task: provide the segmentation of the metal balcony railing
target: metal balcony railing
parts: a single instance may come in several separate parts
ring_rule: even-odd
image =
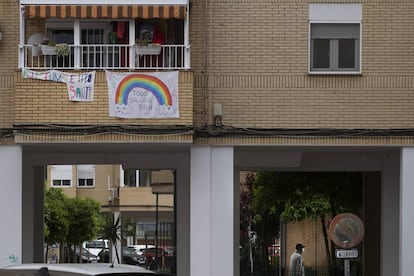
[[[128,69],[188,69],[189,47],[182,45],[158,45],[138,46],[110,44],[106,45],[99,44],[75,45],[68,45],[70,51],[69,55],[61,56],[54,52],[48,52],[42,51],[42,45],[33,45],[28,44],[20,46],[21,66],[30,69]]]

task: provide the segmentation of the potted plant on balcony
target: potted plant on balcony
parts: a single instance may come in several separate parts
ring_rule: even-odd
[[[55,50],[56,54],[60,57],[64,57],[70,55],[70,49],[68,45],[69,44],[63,43],[58,43],[57,45],[56,43]]]
[[[144,33],[144,35],[136,40],[135,49],[136,54],[139,55],[156,55],[160,54],[161,49],[161,45],[156,43],[149,43],[149,38]]]
[[[41,50],[43,55],[56,55],[56,43],[48,38],[46,37],[42,40],[41,45]]]

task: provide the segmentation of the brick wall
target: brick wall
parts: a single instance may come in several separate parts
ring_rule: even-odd
[[[205,1],[197,0],[191,1],[190,20],[191,65],[194,76],[180,82],[180,108],[182,117],[178,120],[120,120],[108,118],[104,78],[98,76],[96,101],[88,105],[68,103],[63,97],[65,89],[59,84],[40,84],[36,81],[23,81],[13,73],[17,70],[17,46],[19,42],[19,8],[17,0],[5,0],[0,2],[0,29],[4,35],[0,45],[0,127],[10,127],[13,123],[34,122],[75,123],[72,115],[78,114],[88,123],[183,124],[198,124],[212,123],[212,103],[223,103],[223,124],[246,127],[283,128],[409,128],[414,117],[413,75],[414,61],[411,49],[414,41],[414,35],[411,30],[414,11],[414,2],[406,0],[387,1],[365,0],[362,4],[362,74],[358,76],[309,76],[307,71],[308,65],[308,5],[313,2],[340,3],[344,1],[272,0],[247,1],[243,0],[210,0],[205,12]],[[42,24],[41,20],[27,26],[28,32],[37,32]],[[353,0],[346,3],[361,3]]]
[[[80,124],[121,124],[164,125],[192,125],[192,104],[193,100],[192,81],[192,72],[180,72],[179,77],[179,100],[180,118],[168,119],[122,119],[109,117],[108,94],[106,79],[103,71],[97,71],[94,89],[94,101],[90,102],[69,102],[68,97],[66,84],[62,83],[47,81],[27,79],[23,79],[20,72],[16,72],[14,94],[16,113],[14,119],[14,123],[47,123]]]
[[[19,15],[18,0],[2,0],[0,3],[0,32],[2,32],[2,40],[0,40],[0,116],[0,128],[7,128],[11,127],[14,113],[13,102],[13,87],[14,73],[17,68],[17,57],[18,49],[17,47],[19,35],[18,29],[19,23]]]
[[[286,242],[286,262],[287,260],[286,266],[289,267],[289,260],[290,256],[294,251],[297,243],[301,243],[305,245],[305,250],[303,254],[305,266],[318,267],[327,267],[327,258],[323,236],[320,220],[315,220],[309,219],[301,222],[291,223],[287,223],[286,228],[287,233]]]
[[[248,127],[302,128],[409,128],[414,117],[412,106],[413,98],[413,76],[414,60],[411,54],[414,37],[411,29],[414,12],[414,2],[405,0],[390,1],[362,0],[362,74],[358,76],[308,76],[308,2],[345,3],[342,1],[268,0],[247,1],[241,0],[211,0],[207,10],[207,21],[203,18],[204,1],[194,1],[191,9],[190,40],[192,47],[192,67],[195,73],[195,116],[197,123],[201,124],[205,117],[203,99],[208,101],[208,118],[211,122],[211,107],[213,103],[223,103],[223,124]],[[208,53],[208,84],[203,69],[204,63],[204,50]],[[207,33],[203,33],[203,26],[206,22],[209,27]],[[361,3],[361,1],[346,1],[346,3]]]

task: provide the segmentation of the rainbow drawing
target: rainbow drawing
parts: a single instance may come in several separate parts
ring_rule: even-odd
[[[142,74],[130,74],[122,79],[118,85],[116,90],[115,101],[116,104],[122,104],[127,105],[128,101],[128,94],[136,88],[141,88],[148,91],[154,95],[160,105],[172,106],[172,99],[170,91],[166,84],[158,78],[150,75]]]

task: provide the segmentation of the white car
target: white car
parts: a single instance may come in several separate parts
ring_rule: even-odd
[[[106,239],[99,239],[97,240],[87,241],[83,243],[83,247],[85,248],[91,253],[96,256],[104,249],[109,249],[109,241]]]
[[[121,264],[114,264],[113,267],[107,263],[80,264],[72,263],[51,264],[37,263],[32,263],[28,264],[24,264],[11,266],[0,269],[0,275],[5,276],[34,276],[32,275],[41,276],[98,276],[103,275],[107,276],[111,275],[126,276],[138,276],[157,275],[156,273],[141,267]]]

